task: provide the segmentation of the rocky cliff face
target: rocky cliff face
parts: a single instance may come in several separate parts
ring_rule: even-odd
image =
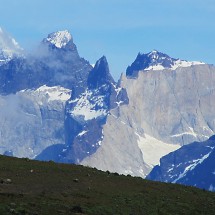
[[[169,143],[184,145],[197,140],[204,140],[213,135],[215,128],[215,113],[212,108],[215,104],[215,89],[214,85],[215,79],[215,67],[207,65],[198,65],[184,68],[178,68],[175,70],[163,70],[157,71],[139,72],[137,79],[131,79],[122,75],[121,84],[127,91],[130,103],[129,102],[130,110],[128,113],[130,120],[142,128],[146,134],[148,134],[164,142]]]
[[[52,145],[60,144],[64,144],[65,140],[64,117],[65,102],[70,98],[71,90],[60,87],[51,87],[43,86],[35,90],[27,90],[5,96],[0,96],[0,132],[1,136],[0,145],[0,153],[3,154],[10,152],[11,155],[18,157],[27,157],[33,159],[46,148]]]
[[[66,151],[62,152],[60,162],[69,162],[80,163],[84,158],[89,157],[96,152],[101,145],[101,143],[104,137],[103,131],[103,127],[106,123],[107,116],[109,115],[111,110],[116,107],[123,105],[128,104],[128,98],[125,89],[120,88],[117,86],[110,73],[107,61],[105,57],[98,60],[94,68],[89,74],[87,82],[87,87],[85,91],[77,96],[72,96],[70,100],[67,102],[66,111],[65,130],[66,128],[66,144],[68,147]]]
[[[118,107],[110,111],[103,132],[104,138],[101,143],[101,147],[91,156],[84,159],[82,163],[86,165],[91,165],[101,169],[114,171],[126,174],[127,173],[144,177],[149,173],[153,166],[158,164],[161,157],[179,148],[180,146],[188,144],[194,141],[201,141],[205,140],[214,133],[215,129],[214,125],[215,115],[213,108],[215,104],[215,93],[214,89],[215,77],[215,67],[198,62],[188,62],[172,59],[172,66],[176,61],[184,62],[182,66],[177,67],[167,66],[167,68],[157,69],[149,69],[145,65],[142,69],[138,67],[139,71],[136,73],[136,65],[132,74],[131,67],[129,67],[127,76],[123,75],[120,80],[120,87],[126,89],[130,104]],[[152,57],[154,67],[158,68],[155,62]],[[166,55],[161,55],[163,60]],[[158,55],[156,58],[160,62]],[[135,77],[130,75],[135,73]]]

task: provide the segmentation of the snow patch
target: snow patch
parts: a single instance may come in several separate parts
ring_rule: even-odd
[[[121,104],[124,102],[122,101],[118,101],[120,102],[114,102],[116,103],[118,107],[122,105]]]
[[[102,141],[97,141],[99,142],[95,145],[97,145],[101,146],[102,145]]]
[[[118,87],[120,88],[116,88],[116,86],[114,86],[115,88],[115,92],[116,90],[117,96],[118,96],[120,92],[122,89],[123,88]]]
[[[185,168],[185,170],[178,176],[179,177],[175,179],[172,183],[175,183],[182,178],[189,172],[187,171],[190,171],[194,169],[195,169],[196,166],[200,164],[206,159],[208,158],[211,152],[209,152],[209,153],[203,156],[202,158],[195,160],[192,161],[192,164],[191,164]]]
[[[85,93],[81,94],[81,96],[77,99],[70,101],[70,103],[72,103],[77,102],[77,103],[74,108],[70,112],[71,115],[77,118],[78,117],[84,117],[84,120],[90,120],[95,119],[99,117],[105,117],[108,113],[107,109],[104,108],[104,96],[94,96],[92,91],[88,91],[88,89]]]
[[[174,62],[174,65],[170,68],[173,70],[175,70],[180,67],[188,67],[196,65],[200,65],[205,64],[205,63],[197,61],[190,61],[176,60],[178,61]]]
[[[45,85],[42,86],[35,91],[36,92],[40,94],[41,93],[46,94],[44,95],[48,96],[48,101],[55,101],[57,100],[65,102],[66,101],[71,97],[71,90],[69,89],[64,88],[59,86],[49,87]]]
[[[35,90],[28,89],[26,90],[22,90],[17,93],[18,94],[22,94],[24,93],[31,96],[31,95],[35,97],[36,100],[36,97],[38,102],[41,106],[45,102],[59,101],[66,102],[71,96],[71,92],[73,92],[69,89],[68,89],[58,86],[49,87],[45,85],[42,86]]]
[[[77,135],[79,137],[80,137],[87,133],[89,131],[84,130]]]
[[[196,137],[197,137],[197,133],[195,133],[192,127],[189,127],[190,131],[185,132],[173,135],[170,136],[173,137],[180,137],[184,135],[190,135]]]
[[[174,59],[170,57],[169,56],[159,52],[157,50],[153,50],[153,51],[147,54],[151,61],[148,67],[144,69],[144,71],[155,70],[162,70],[166,69],[175,70],[178,68],[185,67],[189,67],[191,66],[205,64],[205,63],[197,61],[187,61],[178,59]]]
[[[164,67],[160,62],[160,64],[158,63],[154,65],[152,65],[144,69],[144,71],[156,70],[157,71],[166,69],[175,70],[178,68],[187,67],[193,66],[196,65],[201,65],[205,64],[205,63],[197,61],[188,61],[178,60],[176,61],[175,61],[173,65],[170,67]]]
[[[163,70],[166,68],[164,67],[163,66],[158,64],[158,65],[149,66],[148,68],[144,69],[145,71],[154,70]]]
[[[180,148],[180,146],[178,145],[168,144],[161,141],[147,134],[144,134],[145,137],[141,137],[138,133],[134,133],[138,136],[138,145],[143,155],[143,159],[147,165],[148,164],[151,167],[155,166],[160,164],[160,158],[170,153],[171,152],[176,150]]]
[[[49,34],[46,40],[57,47],[58,48],[60,48],[65,47],[68,43],[68,42],[72,40],[72,37],[70,33],[66,30],[65,31],[61,31],[55,32],[51,34]]]

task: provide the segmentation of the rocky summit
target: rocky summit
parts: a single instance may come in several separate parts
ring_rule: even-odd
[[[172,58],[166,54],[163,53],[156,50],[153,50],[153,51],[146,54],[143,54],[139,53],[136,58],[134,62],[133,62],[130,67],[129,65],[126,71],[126,76],[131,78],[135,78],[137,75],[139,71],[159,70],[169,69],[170,70],[174,70],[180,67],[189,67],[195,65],[199,65],[204,64],[206,63],[195,61],[189,61]]]

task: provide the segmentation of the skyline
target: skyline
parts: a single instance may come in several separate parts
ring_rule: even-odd
[[[44,1],[40,0],[34,1],[22,0],[18,1],[14,0],[10,0],[6,1],[0,0],[1,21],[0,26],[10,34],[24,49],[31,50],[50,33],[55,31],[68,29],[71,33],[80,55],[93,64],[102,56],[106,56],[113,76],[117,80],[122,72],[133,62],[139,52],[144,53],[150,52],[154,49],[167,54],[174,58],[195,61],[201,61],[211,64],[215,64],[214,50],[215,48],[214,40],[215,34],[215,4],[212,0],[198,1],[191,0],[189,1],[181,0],[180,2],[168,0],[138,0],[134,1],[128,0],[112,0],[108,1],[100,0],[67,0],[54,2],[50,0]]]

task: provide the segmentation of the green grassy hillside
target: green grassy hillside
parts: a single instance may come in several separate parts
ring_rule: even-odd
[[[215,193],[212,193],[194,188],[177,185],[154,182],[127,176],[120,176],[116,174],[112,174],[94,169],[75,165],[57,164],[50,162],[31,161],[27,159],[22,159],[0,156],[0,215],[15,214],[44,215],[67,214],[87,214],[100,215],[104,214],[141,215],[160,214],[167,215],[188,214],[192,215],[199,214],[205,215],[210,214],[215,215]]]

